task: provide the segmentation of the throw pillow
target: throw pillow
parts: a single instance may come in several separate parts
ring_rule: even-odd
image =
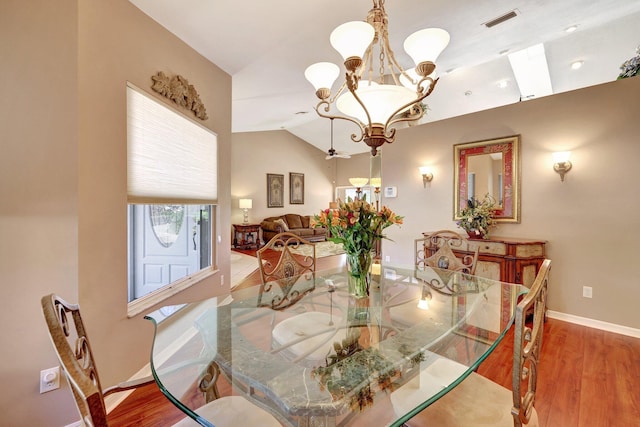
[[[286,214],[285,217],[289,227],[292,229],[296,229],[303,228],[302,223],[300,217],[300,215],[296,214]]]
[[[289,230],[289,228],[286,222],[281,218],[278,219],[273,222],[281,226],[284,232],[290,231]]]

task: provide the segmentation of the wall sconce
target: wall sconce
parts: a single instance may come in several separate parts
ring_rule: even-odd
[[[571,152],[567,151],[565,152],[556,152],[552,153],[554,161],[554,171],[560,174],[561,181],[563,182],[565,174],[572,168],[572,164],[569,160]]]
[[[252,207],[252,199],[239,199],[239,206],[243,211],[243,222],[244,224],[248,224],[248,210],[253,208]]]
[[[367,178],[355,177],[357,178],[349,178],[349,181],[351,185],[356,187],[356,194],[357,199],[360,199],[361,191],[362,193],[361,188],[369,182],[369,179]]]
[[[429,166],[423,166],[419,168],[420,172],[421,176],[422,174],[424,188],[426,188],[427,183],[432,181],[433,177],[433,174]]]
[[[432,295],[425,285],[423,285],[422,294],[417,306],[420,309],[425,310],[429,310],[429,303],[432,299]]]

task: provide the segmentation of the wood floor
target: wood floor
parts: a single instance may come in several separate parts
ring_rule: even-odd
[[[625,336],[585,327],[549,318],[545,325],[544,340],[539,368],[538,389],[535,406],[539,416],[541,427],[612,427],[640,425],[640,339]],[[108,416],[111,427],[148,426],[159,427],[170,426],[185,416],[165,398],[154,384],[135,391]],[[503,341],[479,368],[478,372],[498,383],[510,388],[511,378],[511,359],[513,352],[513,334],[509,333]],[[344,256],[318,258],[318,269],[327,268],[344,262]],[[256,285],[260,281],[259,274],[254,273],[242,282],[237,288]]]

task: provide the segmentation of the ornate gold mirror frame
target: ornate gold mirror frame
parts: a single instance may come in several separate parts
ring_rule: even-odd
[[[472,196],[482,200],[487,193],[495,199],[498,209],[494,218],[499,222],[512,223],[520,223],[520,135],[509,136],[509,137],[458,144],[454,145],[454,220],[460,219],[460,211],[466,207],[468,199]]]

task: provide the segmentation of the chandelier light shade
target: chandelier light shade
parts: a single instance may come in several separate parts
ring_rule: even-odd
[[[324,88],[330,88],[338,77],[340,70],[338,66],[332,63],[326,62],[319,62],[308,67],[305,71],[305,77],[314,87],[317,91]]]
[[[373,40],[375,35],[375,29],[369,24],[362,21],[350,21],[339,26],[330,34],[330,42],[334,49],[338,50],[344,61],[354,58],[361,58]]]
[[[427,63],[435,64],[438,57],[446,47],[450,40],[450,36],[448,32],[439,28],[431,28],[418,31],[407,37],[404,43],[404,48],[407,53],[413,60],[416,65]]]
[[[354,117],[361,122],[366,123],[368,113],[373,123],[383,123],[396,111],[403,106],[415,99],[415,92],[403,86],[399,86],[386,84],[383,85],[373,84],[358,87],[357,94],[361,101],[369,108],[365,111],[356,98],[349,92],[343,93],[336,101],[336,108],[344,114]]]
[[[342,56],[346,70],[345,80],[333,96],[332,87],[340,72],[338,67],[328,62],[321,62],[306,68],[305,76],[315,88],[319,103],[314,107],[319,116],[331,119],[341,119],[353,122],[360,128],[360,134],[352,134],[351,139],[355,142],[364,141],[371,149],[373,157],[384,142],[391,143],[395,140],[395,123],[417,121],[425,115],[425,106],[422,102],[434,89],[438,79],[434,79],[435,61],[448,44],[450,37],[445,30],[437,28],[420,30],[407,37],[403,47],[416,64],[414,68],[404,69],[397,61],[388,41],[388,19],[384,6],[384,0],[373,0],[373,7],[369,12],[365,21],[352,21],[339,26],[330,34],[330,43]]]

